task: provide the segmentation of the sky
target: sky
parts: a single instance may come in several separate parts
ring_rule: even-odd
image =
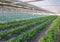
[[[43,1],[31,2],[29,4],[35,5],[42,8],[53,12],[60,13],[60,0],[45,0]],[[29,1],[27,0],[19,0],[22,1]]]

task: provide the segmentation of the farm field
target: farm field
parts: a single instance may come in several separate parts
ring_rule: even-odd
[[[58,42],[59,41],[58,34],[59,32],[58,31],[59,27],[58,29],[59,25],[59,19],[60,17],[56,16],[45,16],[39,17],[38,15],[38,17],[27,19],[16,21],[7,22],[3,23],[0,23],[0,42]]]

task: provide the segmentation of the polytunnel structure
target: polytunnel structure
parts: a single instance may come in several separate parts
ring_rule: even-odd
[[[46,0],[0,0],[0,42],[60,42],[60,11],[59,13],[60,9],[60,7],[59,9],[60,5],[59,2],[60,4],[60,1],[58,0],[55,1],[49,0],[50,1]],[[57,3],[52,3],[52,2],[56,2]]]

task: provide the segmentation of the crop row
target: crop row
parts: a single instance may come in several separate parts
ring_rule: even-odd
[[[56,42],[58,29],[58,19],[59,21],[58,17],[53,23],[49,30],[48,31],[45,36],[40,39],[40,42]]]
[[[30,42],[41,30],[45,29],[46,26],[51,23],[54,18],[51,18],[49,19],[45,22],[34,28],[33,29],[23,33],[23,34],[20,35],[16,37],[10,39],[6,42]]]
[[[41,17],[42,18],[30,19],[30,20],[14,21],[14,22],[5,23],[4,25],[0,25],[0,29],[11,28],[11,27],[16,27],[16,26],[25,25],[30,23],[38,22],[39,20],[42,20],[48,18],[48,17]],[[38,20],[38,21],[37,21]]]
[[[26,22],[30,22],[37,21],[37,20],[47,18],[49,16],[45,17],[36,18],[24,20],[15,21],[4,23],[0,23],[0,25],[7,25],[5,24],[9,25],[10,24],[20,23],[24,22],[22,23]]]
[[[21,24],[20,22],[20,26],[18,23],[18,26],[13,25],[10,27],[9,25],[8,28],[5,24],[5,26],[0,26],[5,28],[0,28],[0,31],[9,30],[13,28],[16,28],[27,25],[36,23],[37,22],[49,20],[47,19],[50,18],[49,16],[48,18],[44,18],[43,20],[43,18],[38,20],[39,21],[35,21],[31,23],[26,23],[25,25],[21,25],[24,23]],[[16,25],[17,25],[17,24],[16,23]],[[6,27],[7,27],[7,28],[6,29]]]
[[[0,32],[0,39],[4,38],[6,36],[16,33],[22,32],[27,30],[34,26],[38,25],[46,21],[46,19],[42,19],[44,20],[39,20],[39,22],[38,22],[27,24],[26,25],[15,28],[13,28],[9,30],[7,30]],[[51,17],[47,19],[53,18]]]
[[[37,22],[28,24],[28,25],[21,26],[16,28],[13,28],[9,30],[7,30],[0,32],[0,39],[4,38],[6,36],[17,33],[23,32],[31,28],[33,27],[31,26],[35,26],[40,24],[44,22],[44,21],[48,21],[46,20],[44,18],[44,20]],[[48,20],[51,19],[56,19],[51,17],[49,18],[48,19]]]

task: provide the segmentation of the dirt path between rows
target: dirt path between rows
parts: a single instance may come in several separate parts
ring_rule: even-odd
[[[39,33],[35,38],[36,39],[34,39],[30,42],[39,42],[40,38],[45,36],[46,33],[51,26],[54,21],[54,20],[47,26],[46,27],[46,28]]]

